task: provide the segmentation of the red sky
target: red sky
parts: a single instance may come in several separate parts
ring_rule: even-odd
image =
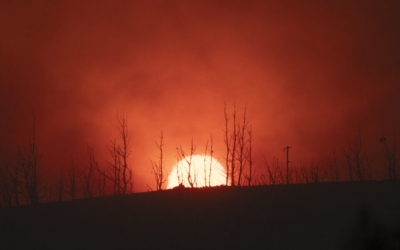
[[[1,1],[0,7],[0,155],[5,162],[29,133],[32,109],[36,115],[39,146],[42,156],[42,166],[49,173],[55,173],[62,167],[69,168],[71,156],[82,167],[87,159],[86,144],[92,145],[100,164],[105,165],[108,144],[118,135],[116,118],[117,112],[127,114],[132,147],[130,162],[134,173],[135,191],[146,191],[146,184],[153,185],[149,162],[158,155],[155,143],[161,130],[164,131],[166,163],[169,169],[175,161],[175,147],[181,144],[187,148],[192,136],[199,152],[203,152],[205,143],[211,131],[214,135],[216,157],[223,161],[224,101],[231,111],[235,102],[239,113],[248,105],[248,117],[253,128],[255,160],[262,172],[262,153],[268,160],[275,156],[283,163],[285,158],[282,149],[287,145],[292,146],[291,160],[295,166],[324,161],[333,148],[339,150],[360,128],[367,149],[372,158],[380,154],[379,138],[400,129],[400,69],[400,20],[397,1],[68,1],[62,3],[51,1]]]

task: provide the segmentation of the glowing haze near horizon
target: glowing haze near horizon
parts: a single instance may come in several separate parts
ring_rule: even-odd
[[[246,103],[254,138],[253,145],[255,165],[260,173],[264,172],[262,154],[269,160],[276,156],[282,164],[286,157],[282,150],[287,145],[292,146],[290,158],[293,166],[309,165],[312,161],[324,163],[333,148],[339,150],[360,129],[372,162],[377,168],[381,158],[379,138],[390,135],[399,128],[400,52],[398,1],[62,1],[1,1],[0,6],[0,136],[0,163],[12,160],[17,146],[23,144],[29,134],[32,112],[36,114],[38,143],[41,159],[40,164],[43,173],[52,176],[71,166],[71,158],[81,168],[87,163],[86,144],[92,145],[101,167],[105,167],[108,154],[107,147],[118,134],[116,115],[127,114],[132,152],[129,162],[134,174],[134,191],[145,191],[146,185],[154,186],[150,160],[155,160],[158,152],[155,144],[162,129],[164,136],[164,161],[168,174],[176,161],[176,146],[188,147],[192,137],[197,148],[195,153],[203,153],[208,138],[213,132],[215,156],[224,164],[223,128],[224,124],[223,110],[225,101],[230,115],[235,102],[239,118]]]
[[[177,186],[181,183],[186,187],[191,187],[190,181],[195,187],[217,186],[226,184],[226,171],[225,169],[218,160],[207,155],[193,155],[192,157],[188,156],[176,163],[168,175],[167,182],[167,188],[173,188]]]

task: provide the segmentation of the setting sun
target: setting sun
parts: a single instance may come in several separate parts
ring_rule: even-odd
[[[226,171],[224,167],[219,163],[219,161],[212,157],[203,155],[192,155],[191,161],[189,156],[179,161],[172,169],[168,177],[168,181],[167,188],[169,189],[179,185],[179,183],[183,183],[184,187],[191,187],[191,182],[194,187],[215,186],[222,185],[226,184]],[[189,174],[189,166],[190,168],[190,177]]]

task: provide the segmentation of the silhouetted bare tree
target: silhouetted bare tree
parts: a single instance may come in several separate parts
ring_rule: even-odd
[[[245,173],[245,176],[244,176],[247,182],[248,186],[250,186],[251,185],[253,180],[254,180],[255,172],[256,172],[254,167],[253,166],[254,162],[252,154],[252,130],[250,127],[248,130],[248,146],[246,154],[246,160],[249,164],[249,169],[248,173]]]
[[[226,103],[224,105],[225,131],[224,129],[224,141],[226,150],[226,154],[225,158],[227,171],[226,182],[227,186],[230,180],[231,186],[239,185],[238,186],[242,185],[243,180],[242,179],[245,172],[245,168],[249,163],[248,149],[249,145],[249,125],[247,119],[247,104],[245,107],[243,115],[243,123],[237,122],[236,111],[236,106],[234,103],[234,109],[232,115],[232,128],[233,129],[229,130],[229,120],[227,112]]]
[[[180,163],[179,157],[179,153],[176,157],[177,157],[176,171],[178,183],[179,186],[182,186],[183,184],[183,172],[179,163]],[[178,151],[178,148],[177,149]]]
[[[106,175],[108,178],[113,184],[113,188],[114,194],[121,194],[122,192],[122,181],[121,168],[122,170],[121,163],[121,159],[119,154],[118,151],[119,150],[117,145],[116,140],[113,140],[110,147],[108,147],[112,160],[108,162],[109,173]]]
[[[330,181],[340,182],[341,176],[340,166],[337,159],[336,151],[334,150],[333,149],[332,157],[328,157],[327,163],[328,173],[329,171]]]
[[[55,182],[56,186],[56,194],[58,202],[63,200],[63,196],[65,191],[65,176],[63,170],[61,168],[60,175],[56,180]]]
[[[21,176],[20,178],[21,173],[21,169],[24,163],[24,157],[20,147],[18,147],[17,150],[16,162],[14,166],[14,168],[11,175],[13,189],[14,197],[14,201],[16,206],[18,206],[20,202],[19,201],[21,185]]]
[[[68,174],[68,192],[71,200],[75,200],[76,198],[78,185],[79,179],[79,175],[77,172],[77,170],[74,162],[72,159],[71,163],[71,167]]]
[[[132,171],[128,166],[127,159],[131,152],[129,141],[127,119],[125,115],[121,115],[123,116],[120,119],[118,116],[119,127],[120,137],[122,141],[122,146],[121,144],[118,148],[118,153],[121,158],[121,163],[122,163],[121,167],[122,175],[122,193],[126,195],[129,191],[131,194],[133,185],[132,180]]]
[[[326,170],[322,169],[319,164],[312,161],[309,167],[305,166],[302,166],[298,168],[295,168],[296,182],[299,183],[315,183],[324,181],[326,177]]]
[[[233,130],[230,136],[231,143],[230,148],[231,146],[230,153],[231,153],[230,158],[230,176],[231,186],[235,186],[236,185],[235,178],[236,170],[237,172],[236,165],[236,158],[237,150],[238,136],[236,124],[236,107],[234,104],[233,119]]]
[[[255,185],[268,185],[268,183],[267,179],[264,174],[256,174],[254,178],[254,181]]]
[[[228,127],[228,116],[226,106],[226,101],[224,104],[224,111],[225,125],[224,136],[224,140],[226,151],[225,161],[226,165],[226,185],[230,184],[229,183],[229,178],[231,169],[230,168],[230,156],[231,154],[230,149],[231,151],[230,142],[230,135]]]
[[[87,165],[83,172],[84,184],[83,191],[84,189],[84,197],[102,196],[106,195],[106,185],[107,177],[105,172],[99,166],[97,159],[95,158],[94,151],[92,147],[88,146],[88,152],[89,160]],[[74,177],[72,171],[70,178],[71,182]]]
[[[119,127],[118,127],[120,138],[122,142],[121,144],[117,144],[116,140],[113,140],[110,147],[108,149],[110,153],[112,160],[108,162],[108,172],[109,173],[105,172],[105,177],[110,180],[113,184],[114,194],[126,194],[132,192],[133,184],[132,180],[133,174],[131,170],[128,165],[128,158],[131,153],[131,150],[129,142],[129,138],[127,121],[126,115],[122,115],[122,117],[117,116]]]
[[[98,166],[96,173],[97,173],[97,192],[99,196],[105,196],[106,194],[106,189],[107,177],[105,171],[101,170]]]
[[[195,151],[195,147],[193,143],[193,137],[191,140],[190,150],[188,154],[186,154],[184,150],[183,151],[182,146],[177,147],[178,162],[180,162],[183,160],[187,165],[188,169],[186,175],[187,173],[187,179],[188,183],[192,188],[196,186],[197,186],[197,169],[193,169],[192,171],[192,158]]]
[[[209,141],[207,140],[205,148],[204,158],[203,171],[204,183],[204,187],[208,186],[207,185],[207,168],[208,168],[207,164],[207,160],[208,146]],[[211,170],[211,165],[209,169]]]
[[[94,150],[91,146],[87,145],[88,160],[88,164],[86,165],[84,170],[83,173],[83,177],[84,181],[83,183],[84,197],[90,198],[94,196],[94,189],[93,191],[94,185],[94,178],[95,172],[98,167],[98,163],[96,159],[94,154]]]
[[[292,174],[293,172],[292,177],[291,183],[302,183],[302,179],[300,171],[301,169],[301,167],[295,167],[295,166],[291,168],[291,170]]]
[[[210,160],[208,181],[208,186],[211,186],[211,179],[212,175],[213,153],[214,153],[213,148],[213,136],[211,132],[210,137]]]
[[[162,190],[162,186],[166,181],[165,177],[164,176],[163,154],[163,145],[164,147],[163,138],[163,133],[161,130],[160,139],[160,143],[157,143],[156,141],[156,145],[159,151],[158,160],[158,162],[154,161],[151,161],[152,165],[152,169],[151,171],[155,179],[156,183],[156,189],[157,191]]]
[[[16,155],[15,162],[9,163],[4,163],[0,170],[0,206],[10,206],[14,205],[18,206],[20,203],[20,198],[22,187],[20,186],[24,183],[21,182],[21,172],[22,164],[24,164],[24,156],[22,152],[20,147],[17,147],[17,151]]]
[[[320,182],[324,180],[324,176],[318,163],[315,163],[314,161],[310,164],[309,173],[310,171],[311,182],[315,183]]]
[[[12,172],[11,167],[6,162],[0,169],[0,191],[1,195],[0,200],[0,207],[5,207],[12,206],[13,202],[13,196],[14,196],[12,187],[12,183],[11,172]]]
[[[36,119],[34,114],[33,116],[33,123],[30,136],[26,145],[23,164],[21,165],[21,169],[23,174],[24,184],[24,194],[26,197],[28,202],[32,204],[36,204],[40,202],[40,200],[45,194],[45,188],[42,181],[43,181],[38,169],[40,157],[38,150],[36,134]]]
[[[248,123],[246,119],[246,114],[247,106],[246,104],[244,111],[243,118],[243,122],[242,124],[238,123],[237,126],[237,147],[238,153],[237,151],[238,171],[238,178],[237,185],[241,187],[242,180],[242,176],[245,168],[247,156],[246,155],[246,151],[248,143],[247,131],[248,129]]]
[[[357,180],[362,181],[366,180],[365,179],[365,159],[363,153],[363,147],[361,133],[359,129],[358,134],[359,135],[354,136],[352,140],[349,140],[346,148],[342,148],[342,152],[346,160],[348,172],[350,180],[351,181]]]
[[[274,185],[279,184],[283,184],[285,181],[284,175],[281,168],[280,168],[278,160],[274,157],[272,161],[272,166],[270,166],[264,156],[263,157],[267,169],[269,180],[269,184]]]
[[[301,182],[308,183],[312,182],[311,181],[311,174],[310,169],[305,166],[301,166],[299,169],[299,170],[302,180]]]
[[[392,145],[390,146],[388,145],[386,137],[381,138],[380,141],[383,145],[383,153],[387,163],[387,173],[388,179],[392,180],[397,179],[397,145],[396,136],[394,132],[393,134]]]

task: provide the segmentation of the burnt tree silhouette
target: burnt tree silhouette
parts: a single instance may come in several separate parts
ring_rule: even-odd
[[[208,182],[208,186],[211,186],[211,180],[212,172],[212,168],[213,152],[214,154],[213,147],[213,136],[211,132],[210,137],[210,160],[209,171]]]
[[[272,162],[272,166],[270,166],[264,156],[263,157],[267,170],[269,179],[269,184],[274,185],[281,184],[285,184],[284,175],[281,168],[280,168],[278,160],[274,156]],[[263,183],[268,183],[266,180],[262,180]],[[264,177],[260,176],[262,177],[260,178],[266,178]]]
[[[365,158],[363,152],[363,147],[361,133],[359,128],[358,134],[354,136],[351,140],[348,141],[347,146],[346,148],[342,148],[342,153],[346,160],[347,168],[350,181],[353,181],[358,179],[360,181],[364,181],[365,179]]]
[[[112,159],[112,161],[106,161],[108,162],[109,174],[105,176],[107,176],[109,180],[113,183],[113,193],[116,194],[120,194],[122,193],[121,174],[121,161],[120,157],[118,153],[118,147],[116,143],[116,140],[112,140],[110,148],[109,146],[108,149]]]
[[[152,170],[151,171],[154,176],[156,183],[156,189],[157,191],[162,190],[162,186],[166,181],[165,177],[164,176],[163,154],[163,148],[164,144],[163,139],[163,133],[161,130],[160,139],[160,143],[157,143],[156,141],[156,145],[159,151],[158,160],[158,162],[154,161],[151,161],[152,166]]]
[[[237,147],[238,153],[237,151],[238,171],[238,176],[237,185],[241,187],[243,173],[246,163],[247,156],[246,155],[247,147],[249,142],[248,140],[247,133],[246,133],[248,129],[248,122],[246,119],[247,104],[244,109],[243,120],[243,124],[237,124]]]
[[[75,164],[73,160],[71,160],[71,167],[68,174],[68,192],[71,200],[75,200],[77,196],[77,190],[79,179],[79,173],[77,173],[77,170]]]
[[[247,161],[249,165],[249,169],[248,173],[245,173],[244,176],[247,182],[247,184],[249,187],[252,183],[254,179],[255,173],[256,172],[254,167],[253,166],[254,162],[252,154],[252,131],[251,126],[248,130],[248,146],[246,156],[246,161]]]
[[[178,183],[179,186],[182,186],[183,184],[183,175],[179,162],[179,156],[176,156],[177,162],[176,167],[176,171]]]
[[[105,172],[100,169],[97,159],[95,158],[94,151],[92,147],[88,146],[87,149],[88,151],[89,161],[87,165],[83,172],[84,184],[83,188],[84,192],[84,197],[104,196],[106,194],[105,190],[107,177]],[[72,175],[71,178],[72,180]]]
[[[122,193],[127,195],[128,191],[132,193],[132,171],[128,166],[127,159],[131,152],[129,141],[128,129],[127,124],[127,120],[126,116],[122,115],[122,119],[118,118],[119,126],[120,137],[122,141],[122,145],[119,146],[117,151],[122,161]]]
[[[14,194],[14,201],[16,206],[18,206],[20,202],[19,203],[20,189],[21,183],[20,179],[21,169],[24,160],[22,152],[20,147],[18,147],[17,150],[16,163],[15,163],[13,172],[11,175],[12,183]]]
[[[21,164],[21,168],[23,176],[23,182],[24,194],[26,198],[28,203],[32,204],[36,204],[40,202],[40,199],[44,197],[45,191],[45,187],[44,187],[38,170],[40,157],[38,150],[36,132],[36,119],[34,114],[33,117],[33,121],[32,125],[31,134],[24,148],[25,152],[24,157],[23,164]]]
[[[197,186],[197,170],[195,169],[194,168],[192,172],[192,158],[196,148],[195,147],[193,143],[193,139],[192,137],[191,141],[189,154],[186,154],[181,145],[180,146],[176,148],[177,152],[177,159],[180,164],[183,160],[187,165],[187,181],[191,188]],[[178,172],[178,179],[179,177],[179,170]],[[176,167],[179,168],[179,166]],[[183,184],[183,179],[182,182]]]
[[[63,200],[63,196],[65,192],[65,182],[66,178],[64,174],[63,169],[61,169],[60,174],[58,178],[56,178],[55,183],[56,193],[56,197],[58,201],[62,201]]]
[[[84,197],[90,198],[94,196],[94,189],[93,191],[94,183],[94,176],[95,172],[98,167],[98,163],[95,157],[93,148],[88,145],[87,147],[87,151],[89,160],[88,163],[85,168],[83,173],[84,183],[83,182]]]
[[[213,152],[214,154],[213,147],[213,136],[211,132],[210,134],[210,138],[211,139],[207,140],[205,148],[204,157],[203,171],[204,175],[204,187],[209,186],[211,186],[212,166],[213,166]],[[208,167],[207,165],[207,156],[209,153],[210,161]],[[209,147],[210,144],[210,149]],[[208,168],[208,173],[207,171]],[[207,179],[208,177],[208,181]]]
[[[5,207],[12,206],[13,202],[14,191],[12,187],[12,172],[11,168],[9,164],[5,163],[1,169],[0,167],[0,194],[1,192],[0,201],[0,207]]]
[[[108,147],[112,160],[113,161],[108,161],[108,172],[109,173],[105,172],[105,178],[109,179],[113,184],[113,188],[114,194],[124,194],[131,193],[133,188],[132,177],[133,175],[131,170],[128,165],[127,160],[131,152],[129,141],[128,127],[127,123],[127,119],[125,115],[122,115],[122,117],[117,116],[119,127],[119,133],[122,144],[117,144],[116,140],[111,141],[111,147]]]
[[[208,186],[207,185],[207,166],[206,162],[207,158],[208,146],[209,141],[207,140],[205,148],[204,158],[203,171],[204,177],[203,175],[204,179],[204,187]],[[211,171],[211,163],[210,166],[209,170]],[[212,162],[212,157],[211,160]],[[211,150],[212,152],[212,149]]]
[[[290,164],[289,157],[289,149],[293,148],[289,146],[287,146],[282,150],[285,151],[286,149],[286,184],[289,184],[289,162]]]
[[[249,133],[249,125],[247,119],[247,104],[245,107],[243,115],[243,124],[237,122],[236,111],[236,105],[234,104],[234,108],[232,115],[232,128],[233,129],[229,130],[229,120],[227,112],[226,103],[224,103],[224,116],[225,120],[224,141],[226,152],[225,158],[226,164],[227,173],[226,178],[226,185],[228,185],[230,180],[231,186],[242,185],[242,179],[244,176],[246,165],[250,163],[248,162],[250,158],[248,155],[249,151],[249,137],[252,133]]]
[[[230,148],[231,146],[230,153],[231,151],[230,158],[230,174],[231,186],[235,186],[236,185],[235,180],[235,175],[237,170],[236,167],[236,161],[237,145],[238,141],[237,139],[238,137],[236,125],[236,108],[234,104],[233,119],[233,131],[230,136],[231,143]]]
[[[341,176],[340,166],[337,160],[336,150],[333,150],[332,155],[332,157],[329,157],[327,161],[327,166],[330,178],[330,181],[340,182]]]
[[[310,178],[311,182],[316,183],[323,181],[325,177],[324,173],[323,173],[321,168],[317,162],[316,164],[313,160],[309,168]]]
[[[230,136],[228,128],[228,117],[226,107],[226,101],[224,104],[224,113],[225,123],[224,138],[224,142],[226,150],[225,160],[226,168],[226,186],[228,186],[229,182],[230,169],[229,165],[230,165],[230,143]]]
[[[11,163],[4,163],[2,168],[0,168],[0,190],[1,194],[0,201],[0,206],[10,206],[14,205],[18,206],[20,203],[20,198],[22,187],[21,177],[21,172],[22,164],[24,164],[24,156],[22,152],[21,147],[17,147],[17,151],[16,155],[15,162]]]
[[[397,152],[397,145],[396,136],[394,132],[393,135],[393,141],[391,146],[389,146],[387,142],[386,137],[381,138],[380,141],[383,145],[383,153],[387,163],[387,175],[389,180],[393,180],[397,179]]]
[[[97,191],[99,196],[105,196],[106,194],[106,188],[107,178],[105,172],[98,167],[97,170],[98,179],[97,184]]]

